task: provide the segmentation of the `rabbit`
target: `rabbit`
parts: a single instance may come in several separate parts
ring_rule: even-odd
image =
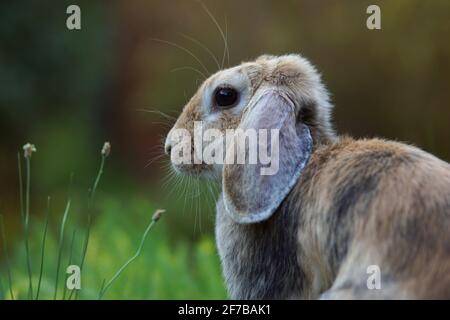
[[[412,145],[380,139],[357,139],[337,135],[331,123],[332,104],[319,72],[306,58],[296,54],[278,56],[262,55],[255,60],[217,72],[204,81],[185,107],[166,137],[165,150],[171,157],[173,168],[179,173],[218,181],[223,187],[216,206],[215,237],[228,294],[231,299],[427,299],[450,298],[450,164]],[[177,164],[173,162],[176,145],[186,144],[194,154],[192,139],[195,121],[202,121],[204,129],[214,128],[221,132],[239,128],[279,128],[279,171],[270,177],[257,173],[258,165],[226,164],[209,164],[199,161],[189,164]],[[370,286],[370,265],[379,268],[379,287]],[[175,129],[181,129],[188,137],[179,141],[175,137]]]

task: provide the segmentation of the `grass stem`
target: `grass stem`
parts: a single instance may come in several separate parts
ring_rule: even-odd
[[[5,257],[5,261],[7,270],[8,278],[9,290],[11,299],[14,300],[15,298],[14,296],[12,286],[13,288],[11,271],[9,259],[7,248],[7,243],[5,230],[4,225],[3,216],[4,215],[0,214],[0,230],[2,234],[3,249]]]
[[[39,298],[40,291],[42,278],[43,274],[44,260],[45,249],[47,233],[49,221],[50,211],[50,197],[48,197],[47,202],[47,209],[46,213],[45,224],[42,241],[41,250],[40,268],[38,281],[36,297],[35,299],[38,300]]]
[[[30,162],[30,157],[25,157],[26,161],[26,185],[25,212],[24,209],[24,197],[23,186],[22,169],[20,153],[18,153],[18,164],[19,176],[20,202],[22,221],[24,232],[24,239],[26,255],[27,266],[28,278],[29,282],[28,291],[28,299],[32,299],[33,295],[32,277],[31,260],[29,249],[29,217],[30,195],[31,169]]]
[[[26,192],[25,197],[26,195],[25,218],[25,233],[27,264],[29,279],[29,298],[32,299],[33,295],[32,273],[31,264],[31,260],[29,246],[29,231],[30,209],[30,199],[31,177],[31,170],[30,157],[26,157],[26,168],[27,172],[26,177]]]
[[[76,234],[76,229],[74,230],[73,231],[70,246],[69,256],[67,266],[70,266],[72,263],[74,247],[74,245]],[[62,299],[65,300],[66,296],[67,286],[65,282],[63,293],[63,295]],[[67,277],[66,275],[66,279],[67,281]]]
[[[89,206],[92,207],[95,196],[96,191],[102,175],[103,173],[105,162],[106,156],[104,155],[102,155],[100,167],[93,185],[92,190],[90,196]]]
[[[101,163],[95,180],[92,188],[90,192],[88,203],[88,222],[83,248],[81,259],[80,268],[80,272],[82,272],[84,264],[86,257],[88,246],[89,245],[90,231],[92,226],[93,220],[92,208],[95,196],[96,191],[102,176],[104,170],[105,160],[108,155],[102,153]],[[79,290],[77,290],[75,295],[75,299],[77,299]],[[70,300],[74,291],[73,290],[69,296]]]
[[[0,277],[0,300],[5,300],[5,295],[4,290],[3,283]]]
[[[156,216],[155,214],[150,223],[147,227],[141,239],[140,244],[135,254],[127,261],[125,263],[114,275],[106,284],[103,283],[99,293],[98,298],[100,301],[108,289],[112,284],[128,266],[131,263],[137,258],[138,258],[141,252],[144,245],[146,239],[150,231],[156,222],[158,221],[159,217],[155,218]]]
[[[60,231],[59,240],[58,255],[57,262],[57,266],[55,280],[55,284],[54,295],[53,299],[55,300],[57,296],[58,286],[59,277],[61,261],[62,253],[63,249],[64,235],[65,224],[66,224],[68,214],[70,209],[71,202],[70,198],[67,202],[66,208],[63,217],[61,224]]]

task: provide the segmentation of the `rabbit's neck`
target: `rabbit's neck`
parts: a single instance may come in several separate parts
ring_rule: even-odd
[[[311,295],[305,287],[305,275],[299,266],[297,249],[298,245],[298,214],[287,209],[284,205],[269,219],[263,222],[255,224],[237,224],[226,214],[221,195],[217,205],[216,230],[216,238],[224,275],[231,299],[287,299],[304,298]]]

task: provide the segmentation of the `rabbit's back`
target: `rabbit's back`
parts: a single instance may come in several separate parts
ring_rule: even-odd
[[[317,174],[310,173],[312,183],[310,191],[315,194],[311,209],[301,210],[313,224],[322,226],[322,234],[316,236],[323,241],[321,249],[324,253],[333,278],[332,292],[340,293],[330,297],[342,297],[365,298],[450,298],[450,165],[419,149],[408,145],[376,139],[362,140],[343,139],[338,143],[327,150],[315,152],[317,168],[311,167],[312,171],[317,170]],[[381,271],[381,289],[370,290],[367,285],[368,271],[373,265]],[[300,244],[304,243],[305,232],[299,232]],[[303,252],[307,254],[306,247]]]
[[[218,205],[216,234],[226,280],[232,298],[316,298],[326,291],[324,298],[363,298],[378,297],[383,298],[450,297],[450,165],[419,149],[403,144],[376,139],[368,140],[356,140],[341,137],[337,142],[317,148],[313,153],[299,181],[272,217],[266,221],[253,225],[240,225],[233,222],[225,213],[220,199]],[[381,289],[370,290],[367,285],[369,266],[377,266],[381,272]]]

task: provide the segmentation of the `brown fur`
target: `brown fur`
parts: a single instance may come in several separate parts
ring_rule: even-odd
[[[315,68],[307,60],[295,55],[277,57],[265,56],[231,69],[218,72],[205,82],[186,106],[174,127],[193,130],[193,121],[206,120],[212,107],[205,105],[205,96],[216,81],[244,75],[249,84],[247,90],[251,99],[257,91],[267,88],[276,88],[286,93],[295,103],[297,121],[308,126],[313,140],[313,152],[298,181],[275,212],[266,221],[250,224],[239,224],[231,218],[224,205],[224,195],[220,196],[217,206],[216,231],[217,244],[229,293],[232,298],[243,299],[319,298],[328,299],[383,298],[450,298],[450,165],[419,149],[408,145],[378,139],[362,140],[336,136],[330,122],[331,106],[328,101],[328,95]],[[223,130],[238,127],[243,116],[248,110],[244,107],[241,113],[225,110],[207,123],[208,127]],[[176,168],[184,173],[228,178],[223,181],[225,187],[236,182],[229,173],[201,164]],[[381,272],[382,290],[369,290],[366,284],[368,276],[366,270],[369,265],[379,265]],[[166,149],[170,151],[171,141],[170,132],[166,142]],[[240,193],[226,194],[238,200]]]
[[[323,146],[314,153],[299,183],[286,201],[292,200],[292,209],[300,213],[301,219],[299,231],[300,261],[310,278],[317,280],[311,287],[317,290],[310,295],[316,296],[331,286],[328,297],[339,298],[343,289],[345,298],[368,298],[372,297],[395,298],[450,298],[450,189],[450,166],[418,149],[397,143],[380,140],[354,140],[342,137],[337,143]],[[382,273],[381,277],[385,290],[368,290],[366,286],[366,266],[378,264]]]

